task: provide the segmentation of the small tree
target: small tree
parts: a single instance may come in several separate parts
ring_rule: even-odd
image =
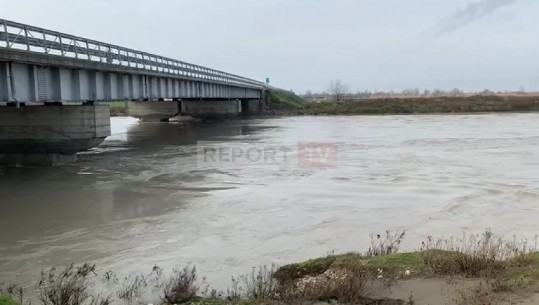
[[[461,89],[455,88],[451,91],[451,94],[455,97],[459,96],[464,93],[462,92],[464,91],[459,90]]]
[[[348,94],[349,90],[349,85],[344,83],[342,80],[338,79],[336,80],[331,80],[331,81],[327,89],[327,90],[329,94],[334,100],[339,101],[340,101]]]
[[[490,96],[495,95],[494,92],[493,92],[488,89],[486,89],[482,91],[481,94],[481,95],[486,96]]]
[[[445,94],[445,92],[443,90],[439,89],[434,89],[432,93],[433,96],[444,96]]]

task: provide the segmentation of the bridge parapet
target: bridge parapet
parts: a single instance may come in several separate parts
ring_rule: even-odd
[[[264,89],[264,83],[251,79],[233,74],[193,64],[108,43],[49,30],[4,19],[0,19],[0,48],[5,50],[0,56],[0,60],[9,55],[25,53],[70,59],[95,63],[104,68],[109,68],[115,71],[123,69],[130,71],[136,70],[140,73],[160,74],[164,76],[169,76],[211,83],[219,83],[242,87]],[[35,65],[41,63],[41,59],[36,59]]]

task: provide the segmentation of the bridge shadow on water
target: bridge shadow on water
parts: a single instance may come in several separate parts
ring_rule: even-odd
[[[225,189],[229,187],[207,181],[210,175],[228,175],[217,170],[201,171],[196,168],[196,141],[256,141],[256,134],[262,129],[268,128],[244,120],[208,124],[144,123],[133,123],[119,131],[95,150],[80,155],[77,163],[56,167],[8,167],[0,168],[0,231],[5,233],[0,236],[0,257],[5,257],[6,261],[0,260],[0,268],[21,251],[20,246],[31,255],[41,252],[40,247],[55,245],[63,249],[58,255],[46,255],[47,259],[41,262],[42,266],[61,265],[76,260],[91,259],[114,250],[115,245],[108,249],[95,248],[87,254],[81,253],[74,256],[73,249],[87,242],[113,240],[121,237],[117,230],[130,227],[125,223],[138,222],[143,219],[148,222],[161,215],[172,213],[180,213],[191,208],[198,198],[213,190]]]

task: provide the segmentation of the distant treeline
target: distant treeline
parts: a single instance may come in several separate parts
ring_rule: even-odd
[[[526,91],[522,87],[517,91],[493,91],[486,89],[480,92],[467,93],[460,89],[456,88],[449,90],[436,89],[432,90],[427,90],[429,89],[422,90],[418,88],[411,88],[400,91],[362,91],[354,93],[348,92],[344,93],[343,99],[366,98],[379,98],[402,97],[440,97],[447,96],[451,97],[479,95],[485,96],[500,95],[527,95]],[[334,94],[326,91],[320,93],[316,93],[309,90],[300,96],[307,100],[317,100],[330,99],[334,98]]]
[[[492,95],[488,96],[480,95],[475,95],[471,96],[460,96],[454,97],[450,96],[434,97],[399,97],[377,98],[354,98],[337,101],[331,99],[314,101],[305,104],[305,114],[310,115],[353,115],[376,114],[410,114],[433,113],[500,112],[512,112],[539,111],[539,96],[527,95]]]

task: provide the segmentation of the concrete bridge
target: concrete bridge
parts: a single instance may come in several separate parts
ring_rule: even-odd
[[[101,104],[112,101],[127,101],[128,113],[132,116],[144,119],[165,119],[178,115],[187,115],[204,118],[212,117],[233,116],[241,112],[260,111],[264,106],[265,83],[221,71],[111,44],[5,20],[0,19],[0,163],[53,164],[76,160],[76,153],[100,144],[110,133],[109,106]]]

